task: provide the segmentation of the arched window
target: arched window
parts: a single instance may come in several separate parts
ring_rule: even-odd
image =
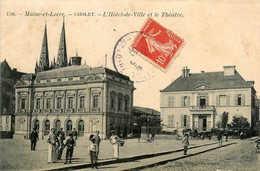
[[[58,131],[60,130],[61,126],[61,121],[59,120],[57,120],[55,124],[55,130]]]
[[[110,103],[110,107],[111,109],[115,109],[115,106],[116,94],[113,90],[110,94],[110,101],[111,99]]]
[[[36,128],[36,130],[39,130],[39,121],[38,118],[35,122],[34,128]]]
[[[83,136],[84,134],[84,121],[82,120],[80,120],[78,124],[78,130],[79,136]]]
[[[125,111],[128,112],[129,110],[129,96],[127,95],[124,96],[125,107]]]
[[[45,130],[44,135],[48,135],[50,132],[50,122],[51,121],[47,120],[45,122]]]
[[[120,92],[118,95],[118,110],[122,110],[122,104],[123,96]]]
[[[67,122],[67,127],[66,131],[67,135],[71,133],[72,133],[72,122],[73,121],[69,120]]]

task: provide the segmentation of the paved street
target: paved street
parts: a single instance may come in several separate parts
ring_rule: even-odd
[[[51,168],[59,166],[64,166],[65,151],[63,154],[62,160],[57,163],[47,164],[47,145],[46,140],[40,140],[37,144],[36,151],[30,151],[30,141],[22,139],[5,139],[0,141],[0,148],[1,152],[0,159],[0,170],[6,169],[13,170],[29,170],[36,169]],[[120,157],[126,157],[139,155],[151,153],[155,153],[167,151],[182,148],[181,141],[179,140],[155,140],[154,142],[150,143],[143,141],[139,144],[136,139],[126,140],[124,147],[120,147]],[[88,163],[90,162],[89,157],[87,150],[88,144],[89,146],[89,141],[85,139],[79,139],[75,148],[72,164]],[[103,140],[101,143],[100,161],[112,158],[112,148],[108,140]],[[210,143],[217,141],[215,140],[191,140],[191,146]]]
[[[177,171],[181,170],[186,171],[203,171],[229,170],[253,171],[260,170],[260,154],[255,152],[254,145],[253,141],[243,140],[237,140],[238,143],[230,146],[226,148],[221,148],[201,154],[183,159],[176,161],[167,163],[167,164],[151,168],[146,169],[144,170],[151,171],[162,171],[160,170],[169,171],[175,170]]]

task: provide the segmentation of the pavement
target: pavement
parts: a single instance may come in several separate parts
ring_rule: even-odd
[[[72,163],[70,164],[64,165],[65,151],[64,152],[61,160],[57,163],[47,164],[47,153],[48,145],[45,140],[40,140],[37,144],[36,151],[30,151],[30,141],[21,139],[19,140],[9,139],[4,140],[0,140],[0,148],[1,152],[0,159],[0,170],[69,170],[82,169],[90,167],[90,161],[87,149],[90,144],[88,140],[82,139],[78,139],[77,144],[74,151]],[[104,165],[99,167],[100,169],[113,170],[127,170],[126,165],[133,166],[133,162],[139,160],[149,160],[153,162],[161,162],[165,159],[169,158],[174,158],[174,156],[166,156],[174,154],[178,159],[178,155],[183,156],[182,151],[182,145],[180,140],[156,140],[151,143],[142,140],[139,144],[137,139],[129,139],[125,141],[124,147],[120,147],[120,160],[117,161],[111,158],[113,157],[112,147],[108,140],[104,140],[101,142],[99,159],[98,163]],[[188,151],[195,154],[200,152],[204,150],[215,148],[217,147],[216,140],[190,140],[190,148],[195,147],[197,148]],[[102,168],[106,165],[110,167],[114,164],[118,164],[119,162],[123,166],[115,166],[118,168]],[[203,148],[197,147],[203,145]],[[161,160],[160,157],[164,157]],[[158,157],[158,161],[156,157]]]

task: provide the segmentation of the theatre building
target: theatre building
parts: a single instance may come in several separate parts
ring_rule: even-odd
[[[216,127],[217,122],[221,120],[222,115],[225,111],[229,113],[229,118],[228,122],[231,123],[233,116],[242,116],[247,118],[254,130],[255,127],[258,113],[255,105],[256,93],[254,86],[254,81],[245,81],[241,75],[236,70],[235,66],[224,66],[224,71],[216,72],[212,72],[190,73],[190,71],[187,67],[182,69],[182,75],[177,78],[177,79],[164,89],[160,91],[160,102],[161,116],[164,124],[163,130],[168,131],[172,131],[176,130],[180,131],[185,128],[197,129],[199,131],[208,131]]]
[[[64,22],[63,24],[58,54],[56,61],[54,60],[50,66],[49,63],[47,37],[47,29],[45,29],[40,59],[39,64],[36,62],[35,70],[35,74],[26,74],[18,81],[15,87],[16,110],[16,118],[15,135],[28,135],[31,130],[35,128],[39,131],[40,137],[48,135],[52,127],[58,129],[63,128],[67,136],[72,131],[75,127],[80,136],[88,137],[91,134],[100,131],[100,135],[103,139],[109,137],[111,130],[115,130],[120,135],[126,136],[132,132],[132,123],[133,117],[132,113],[133,101],[133,93],[134,89],[133,82],[126,76],[104,67],[91,67],[85,64],[81,65],[81,58],[77,55],[73,57],[67,63],[67,58],[65,32]]]

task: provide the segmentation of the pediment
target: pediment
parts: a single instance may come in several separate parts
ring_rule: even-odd
[[[96,75],[90,75],[86,77],[85,81],[88,82],[97,81],[101,81],[104,80],[100,77]]]
[[[15,87],[26,86],[27,86],[27,83],[21,80],[19,80],[15,85]]]
[[[194,88],[194,90],[210,90],[214,89],[214,88],[210,86],[203,83],[203,84],[200,85]]]

